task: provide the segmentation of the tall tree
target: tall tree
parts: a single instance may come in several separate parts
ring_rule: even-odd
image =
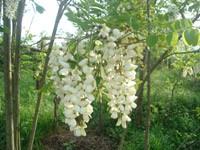
[[[14,64],[13,79],[13,105],[14,119],[14,123],[15,147],[16,150],[20,150],[21,149],[20,140],[20,113],[19,108],[20,104],[19,93],[19,80],[20,58],[21,38],[22,26],[22,22],[25,5],[26,0],[21,0],[19,3],[17,12],[16,21],[15,40],[14,55],[14,59],[13,66]]]
[[[6,149],[9,150],[14,150],[14,127],[13,122],[14,124],[13,117],[13,109],[12,90],[12,67],[11,54],[12,36],[12,30],[11,19],[6,16],[5,13],[6,11],[5,0],[3,2],[4,4],[3,8],[4,12],[3,16],[4,28],[3,42],[4,54],[4,76],[5,100],[6,127]]]
[[[62,0],[60,2],[56,18],[53,30],[50,41],[47,51],[47,54],[45,58],[45,61],[39,85],[39,89],[37,97],[37,101],[35,109],[35,113],[33,119],[32,126],[30,134],[28,146],[28,150],[32,150],[33,149],[33,145],[36,129],[38,120],[39,112],[41,104],[41,103],[43,92],[42,88],[43,90],[46,81],[46,77],[48,69],[49,57],[51,53],[53,46],[56,35],[57,29],[64,12],[66,8],[71,1],[72,0]]]

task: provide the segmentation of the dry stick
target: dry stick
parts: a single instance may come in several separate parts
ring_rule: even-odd
[[[41,78],[39,88],[37,99],[37,101],[35,109],[35,114],[34,114],[32,127],[29,139],[28,148],[28,150],[32,150],[33,146],[34,139],[35,135],[39,113],[41,102],[43,92],[42,89],[44,87],[47,73],[49,60],[49,57],[53,47],[54,41],[56,34],[59,23],[67,6],[71,1],[65,0],[64,0],[60,3],[59,7],[55,22],[53,30],[51,39],[49,45],[48,49],[47,50],[47,54],[45,60],[45,62]]]
[[[146,63],[147,67],[147,114],[145,131],[144,140],[144,150],[149,150],[150,148],[149,136],[150,132],[151,118],[151,96],[150,98],[151,90],[151,73],[150,75],[151,70],[150,65],[151,61],[151,57],[150,48],[146,47],[147,55],[147,59]],[[147,27],[148,35],[150,35],[151,28],[150,15],[150,0],[148,0],[146,1],[147,9]]]
[[[6,124],[6,150],[14,150],[14,138],[13,119],[13,112],[12,93],[12,70],[11,65],[12,67],[11,56],[11,44],[12,40],[11,25],[11,19],[7,18],[5,15],[5,0],[3,1],[4,5],[3,9],[4,11],[3,20],[4,24],[4,28],[7,28],[8,30],[9,31],[4,31],[3,39],[4,55],[4,84],[5,92],[4,90],[5,96],[5,106]]]
[[[20,51],[21,41],[22,23],[23,16],[25,5],[25,1],[27,0],[23,0],[19,2],[19,4],[17,12],[17,18],[16,35],[16,43],[14,61],[13,86],[13,105],[14,119],[14,123],[15,141],[15,148],[16,150],[20,150],[21,149],[20,138],[20,121],[19,108],[20,104],[19,95],[19,78],[20,60]]]

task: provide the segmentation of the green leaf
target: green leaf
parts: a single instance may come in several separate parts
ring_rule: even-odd
[[[38,2],[33,1],[34,4],[37,12],[41,14],[45,11],[44,7],[37,3]]]
[[[153,34],[154,35],[149,35],[146,40],[148,46],[152,47],[155,46],[158,40],[158,37],[157,36]]]
[[[177,20],[171,23],[170,26],[173,31],[182,31],[187,29],[192,28],[192,21],[189,19],[179,19],[181,20]]]
[[[131,17],[130,20],[130,25],[131,25],[133,29],[138,30],[139,30],[140,26],[141,28],[141,23],[139,21],[136,17]]]
[[[0,26],[0,32],[4,32],[4,30],[3,26]]]
[[[177,44],[178,40],[178,33],[176,32],[170,32],[167,36],[166,38],[167,42],[170,46],[175,46]]]
[[[6,26],[0,26],[0,32],[9,33],[10,31],[10,29]]]
[[[177,30],[177,31],[181,29],[181,22],[182,21],[179,20],[175,21],[175,30]]]
[[[199,37],[199,31],[196,29],[191,29],[189,30],[185,30],[187,31],[183,32],[183,41],[184,41],[186,45],[190,45],[194,46],[198,45]]]
[[[181,25],[183,29],[193,28],[192,27],[192,21],[189,19],[185,19],[181,20]]]

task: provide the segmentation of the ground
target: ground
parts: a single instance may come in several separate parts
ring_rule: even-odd
[[[43,142],[45,149],[46,150],[116,150],[117,146],[117,143],[115,143],[109,138],[102,135],[98,135],[94,132],[96,131],[90,131],[88,132],[86,137],[77,137],[73,136],[73,133],[63,129],[64,130],[54,133],[50,134],[49,136],[44,138],[42,142]]]

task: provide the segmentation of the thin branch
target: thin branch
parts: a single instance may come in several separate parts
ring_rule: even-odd
[[[145,150],[149,150],[150,148],[150,141],[149,137],[151,124],[151,64],[150,66],[151,62],[151,48],[146,47],[146,55],[147,61],[146,59],[147,73],[147,112],[146,119],[144,139],[144,148]],[[146,0],[147,18],[147,31],[149,36],[151,33],[151,21],[150,14],[151,4],[150,0]]]
[[[200,49],[197,50],[189,51],[175,52],[168,55],[163,59],[165,59],[171,56],[176,55],[190,54],[200,53]]]
[[[199,19],[200,17],[200,13],[196,14],[196,15],[193,19],[192,21],[193,23]]]
[[[38,116],[39,118],[39,113],[41,105],[42,95],[43,97],[43,92],[42,88],[44,87],[46,80],[47,73],[48,69],[49,59],[50,59],[49,57],[52,51],[55,38],[59,23],[61,19],[66,8],[71,1],[72,0],[63,0],[60,4],[58,10],[54,26],[52,34],[50,41],[49,46],[47,50],[47,54],[45,58],[44,67],[42,71],[41,77],[39,85],[39,91],[38,89],[37,99],[33,121],[30,135],[29,140],[28,146],[28,150],[32,150],[33,148],[33,144],[36,130],[37,126]]]

